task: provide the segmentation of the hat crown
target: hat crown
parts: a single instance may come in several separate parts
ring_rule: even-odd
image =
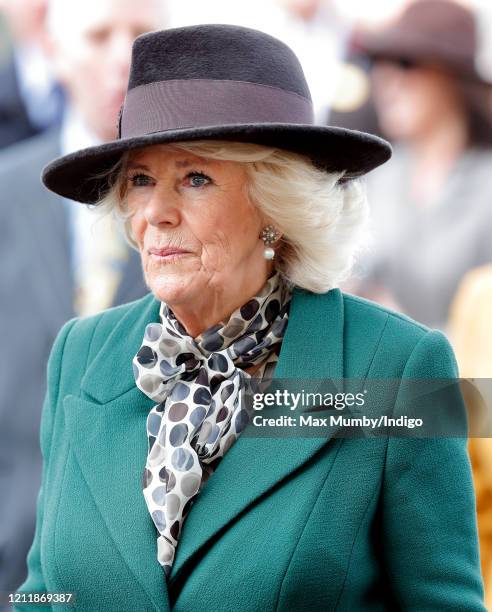
[[[482,82],[481,75],[477,71],[475,61],[477,42],[477,31],[474,13],[468,8],[452,0],[417,0],[409,5],[403,12],[390,22],[375,30],[359,30],[354,38],[354,49],[361,51],[376,59],[409,58],[421,63],[435,63],[455,76],[477,82]]]
[[[311,101],[311,95],[300,62],[292,50],[281,41],[263,32],[240,26],[221,24],[208,24],[204,25],[182,27],[147,33],[140,36],[134,41],[128,91],[140,86],[161,81],[202,79],[240,81],[276,87],[299,95]]]
[[[473,14],[468,8],[451,0],[420,0],[409,5],[395,24],[397,28],[412,31],[422,38],[440,37],[441,43],[446,43],[453,47],[465,45],[467,51],[472,52],[475,46],[476,28]]]

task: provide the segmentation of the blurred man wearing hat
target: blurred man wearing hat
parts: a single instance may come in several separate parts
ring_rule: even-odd
[[[124,98],[128,76],[131,44],[138,34],[164,26],[165,14],[161,0],[143,0],[137,5],[129,0],[88,0],[73,2],[51,0],[48,20],[51,56],[56,73],[66,89],[69,103],[61,127],[9,148],[0,160],[0,226],[2,230],[0,275],[3,289],[1,310],[2,332],[0,398],[1,439],[0,446],[0,590],[16,589],[26,575],[25,557],[34,531],[35,503],[41,473],[41,457],[39,451],[39,421],[45,389],[46,365],[51,344],[62,324],[76,314],[90,314],[112,305],[131,301],[146,293],[139,259],[117,232],[110,217],[99,219],[90,210],[46,192],[40,181],[41,168],[54,156],[82,147],[110,140],[115,135],[118,112]]]

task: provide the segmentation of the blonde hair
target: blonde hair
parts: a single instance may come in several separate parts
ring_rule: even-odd
[[[317,167],[305,156],[279,149],[248,143],[205,140],[192,142],[174,143],[168,148],[182,150],[204,158],[239,162],[245,165],[247,176],[247,190],[251,201],[282,233],[274,261],[277,269],[286,280],[294,285],[315,293],[324,293],[346,279],[351,270],[358,252],[365,244],[368,215],[368,208],[364,186],[360,179],[352,179],[342,184],[343,172],[328,172]],[[115,214],[116,220],[122,225],[125,237],[132,248],[139,250],[131,231],[130,216],[125,202],[126,182],[126,164],[130,153],[126,152],[114,167],[102,175],[110,178],[111,188],[99,202],[96,209]]]

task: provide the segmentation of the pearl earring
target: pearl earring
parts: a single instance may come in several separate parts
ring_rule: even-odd
[[[264,253],[265,259],[271,260],[275,257],[275,252],[271,245],[275,243],[278,239],[280,237],[280,233],[273,225],[269,224],[261,231],[260,237],[263,241],[265,246]]]

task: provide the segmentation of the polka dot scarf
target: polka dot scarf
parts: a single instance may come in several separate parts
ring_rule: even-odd
[[[157,557],[168,579],[183,523],[196,497],[223,457],[249,421],[249,415],[241,396],[252,381],[245,369],[261,363],[254,375],[255,380],[271,378],[277,360],[287,320],[291,293],[287,285],[276,272],[268,280],[259,293],[232,314],[226,322],[214,325],[195,338],[190,337],[166,304],[162,302],[160,310],[161,323],[151,323],[146,328],[142,346],[132,361],[137,387],[157,403],[150,412],[147,419],[148,453],[143,479],[143,492],[150,514],[159,534],[157,540]]]

